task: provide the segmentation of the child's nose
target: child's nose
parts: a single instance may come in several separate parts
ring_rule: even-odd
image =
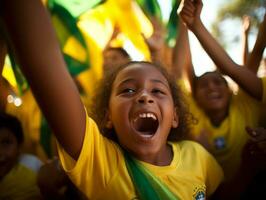
[[[150,94],[148,92],[144,91],[142,92],[141,92],[137,99],[138,102],[141,103],[153,103],[154,101]]]
[[[210,89],[211,90],[216,88],[217,87],[215,83],[211,82],[209,82],[208,85],[208,89]]]

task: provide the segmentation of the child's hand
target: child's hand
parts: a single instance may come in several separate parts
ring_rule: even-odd
[[[200,22],[200,16],[203,5],[202,0],[182,0],[182,1],[179,7],[178,12],[183,22],[191,29],[199,22]]]
[[[150,38],[146,38],[144,34],[142,34],[143,37],[151,52],[154,52],[159,51],[163,48],[164,44],[164,40],[165,32],[163,25],[156,17],[152,17],[150,20],[153,26],[154,31]]]
[[[262,153],[264,153],[266,156],[266,129],[261,127],[255,128],[246,127],[246,130],[251,137],[251,140],[255,143],[257,144],[258,149],[260,149]]]
[[[250,165],[251,169],[257,170],[262,169],[266,167],[266,129],[261,127],[257,128],[253,128],[247,127],[246,128],[247,133],[251,136],[250,140],[248,141],[243,150],[242,156],[244,165]]]
[[[246,15],[245,14],[242,18],[243,22],[242,23],[243,31],[244,33],[248,33],[250,29],[251,25],[251,21],[250,16]]]

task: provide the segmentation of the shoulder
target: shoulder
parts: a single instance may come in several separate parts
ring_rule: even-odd
[[[206,151],[204,147],[199,143],[195,141],[189,140],[183,140],[183,141],[175,143],[174,144],[174,145],[178,145],[179,146],[181,151]]]
[[[216,161],[214,157],[199,143],[194,141],[188,140],[184,140],[184,141],[173,143],[173,144],[175,147],[177,154],[178,152],[180,156],[180,160],[185,163],[199,163],[204,164],[202,163],[208,164],[215,163],[216,166]]]

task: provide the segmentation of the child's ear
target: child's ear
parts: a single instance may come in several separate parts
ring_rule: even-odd
[[[179,123],[179,117],[178,117],[176,109],[175,109],[172,123],[172,128],[177,128]]]
[[[113,125],[111,120],[110,113],[108,110],[106,113],[106,117],[105,115],[106,122],[105,127],[108,129],[112,129],[113,127]]]

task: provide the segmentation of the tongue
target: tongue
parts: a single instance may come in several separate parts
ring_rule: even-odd
[[[157,128],[157,121],[154,120],[150,118],[139,118],[134,122],[134,126],[137,131],[144,135],[152,135],[156,132]]]

